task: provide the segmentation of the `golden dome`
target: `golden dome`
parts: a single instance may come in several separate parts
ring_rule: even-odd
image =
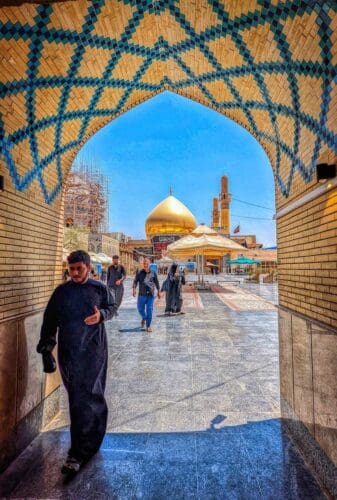
[[[152,210],[147,219],[145,225],[146,236],[149,237],[156,235],[185,235],[190,233],[197,225],[195,218],[188,208],[176,198],[172,195],[169,195]]]

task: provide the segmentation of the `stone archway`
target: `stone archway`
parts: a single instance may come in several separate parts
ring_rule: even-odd
[[[337,8],[334,2],[275,0],[271,1],[245,0],[241,2],[208,0],[153,1],[135,2],[115,0],[28,2],[6,0],[0,10],[0,109],[1,173],[5,178],[5,191],[0,195],[3,250],[0,257],[3,282],[0,294],[0,334],[4,349],[0,396],[5,408],[1,431],[3,441],[13,442],[13,432],[32,410],[38,412],[43,398],[55,389],[57,382],[44,381],[33,355],[40,317],[47,298],[59,279],[61,271],[59,264],[62,246],[62,185],[77,152],[88,138],[111,120],[159,92],[168,89],[209,106],[244,126],[262,144],[270,159],[275,176],[280,268],[280,319],[282,395],[285,409],[291,421],[299,419],[336,465],[336,387],[326,389],[326,381],[337,378],[333,360],[336,355],[337,302],[334,281],[337,276],[336,238],[337,234],[337,196],[335,188],[317,190],[314,167],[321,162],[336,163],[337,40],[336,36]],[[24,371],[18,348],[20,344],[29,346]],[[17,382],[10,395],[5,388],[14,375]]]

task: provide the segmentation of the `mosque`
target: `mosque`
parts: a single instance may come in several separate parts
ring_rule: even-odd
[[[197,223],[196,219],[190,210],[179,200],[172,193],[172,189],[170,189],[169,195],[157,205],[153,209],[148,216],[145,223],[146,240],[130,240],[129,243],[138,254],[145,254],[155,260],[160,259],[165,253],[168,245],[182,237],[190,233],[197,227]],[[218,197],[213,198],[212,228],[224,236],[229,237],[243,246],[253,249],[261,248],[262,244],[256,243],[256,235],[231,235],[230,226],[230,206],[231,196],[228,189],[229,185],[228,176],[221,176],[221,191]]]

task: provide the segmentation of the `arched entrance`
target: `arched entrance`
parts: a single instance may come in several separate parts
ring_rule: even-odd
[[[44,379],[34,353],[41,315],[47,298],[60,279],[62,243],[62,186],[76,153],[90,136],[111,120],[164,89],[169,89],[213,108],[246,127],[259,141],[269,156],[275,174],[280,268],[280,330],[281,388],[285,414],[303,445],[305,432],[324,450],[324,468],[336,463],[336,427],[337,399],[335,386],[337,343],[336,286],[337,266],[336,245],[337,229],[335,180],[319,188],[315,176],[316,163],[336,163],[337,40],[335,36],[337,8],[334,2],[284,1],[223,1],[135,2],[111,0],[25,3],[7,0],[0,11],[0,72],[1,76],[0,105],[1,174],[6,188],[0,193],[2,250],[0,260],[3,281],[0,294],[1,376],[0,396],[3,407],[1,429],[3,463],[28,441],[19,439],[19,426],[35,411],[32,435],[37,431],[45,396],[52,406],[57,379]],[[322,461],[316,461],[317,470],[323,469]]]

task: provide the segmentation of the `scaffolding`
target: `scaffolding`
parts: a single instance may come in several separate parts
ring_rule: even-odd
[[[64,199],[64,222],[66,227],[83,228],[88,228],[92,232],[98,232],[100,233],[108,231],[108,177],[99,172],[96,162],[90,161],[82,161],[75,164],[70,172],[65,186]]]

